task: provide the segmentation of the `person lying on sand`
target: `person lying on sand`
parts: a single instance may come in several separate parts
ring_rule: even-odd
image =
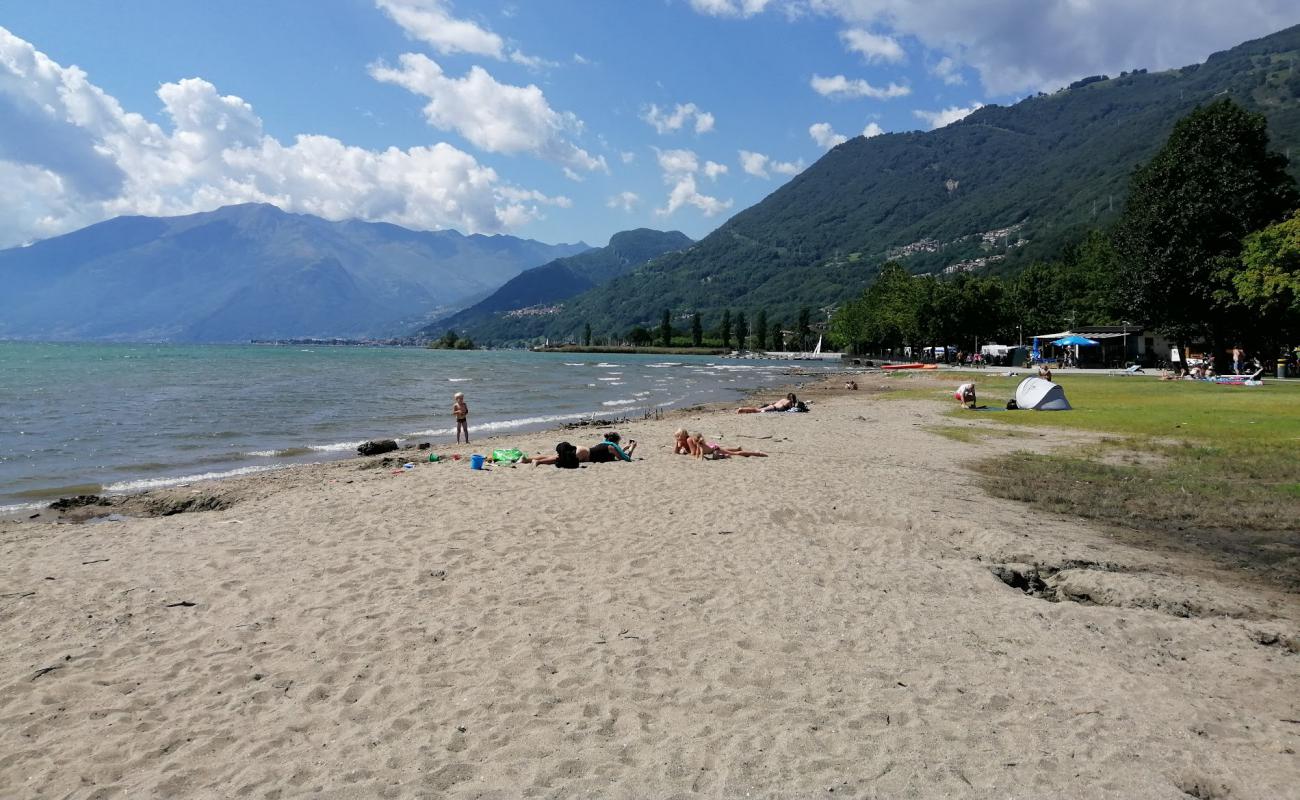
[[[585,447],[576,447],[566,442],[560,442],[556,448],[556,455],[550,456],[541,456],[530,459],[533,465],[551,465],[576,467],[578,463],[588,463],[592,460],[590,456],[590,449]]]
[[[768,457],[766,453],[755,451],[747,451],[742,448],[727,448],[715,442],[706,441],[702,433],[696,433],[690,439],[693,456],[700,459],[709,458],[716,460],[733,457]]]
[[[674,433],[674,448],[673,453],[683,455],[693,455],[690,436],[687,430],[683,428],[679,428]]]
[[[845,382],[844,388],[847,390],[858,390],[858,386],[855,380],[849,380]]]
[[[621,436],[616,432],[606,433],[604,441],[590,448],[589,456],[592,463],[606,463],[620,460],[628,462],[632,461],[631,455],[636,446],[636,440],[629,440],[629,445],[626,451],[620,446]]]
[[[795,393],[789,393],[786,397],[764,406],[760,407],[742,407],[737,409],[737,414],[752,413],[785,412],[795,407],[798,402]]]

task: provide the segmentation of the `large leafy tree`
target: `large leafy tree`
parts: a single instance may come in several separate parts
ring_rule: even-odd
[[[749,334],[748,323],[744,312],[740,311],[736,317],[735,324],[735,328],[737,343],[737,349],[741,351],[746,350],[747,341]]]
[[[1289,341],[1300,335],[1300,211],[1284,221],[1248,236],[1244,242],[1240,269],[1233,272],[1232,281],[1235,297],[1247,314],[1260,322],[1262,328],[1275,336]]]
[[[1178,122],[1163,148],[1133,175],[1129,198],[1113,236],[1120,270],[1119,293],[1128,312],[1183,342],[1202,335],[1222,340],[1230,321],[1230,311],[1224,307],[1225,265],[1237,261],[1243,237],[1280,219],[1297,204],[1294,180],[1286,172],[1286,158],[1269,150],[1265,117],[1245,111],[1227,98],[1196,110]]]

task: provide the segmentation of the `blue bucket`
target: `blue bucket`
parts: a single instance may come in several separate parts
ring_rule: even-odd
[[[486,456],[479,454],[471,455],[471,469],[478,470],[482,470]]]

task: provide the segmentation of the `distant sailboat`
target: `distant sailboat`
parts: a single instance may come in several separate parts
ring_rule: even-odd
[[[818,341],[812,354],[813,357],[817,357],[821,355],[822,349],[822,336],[819,335]]]

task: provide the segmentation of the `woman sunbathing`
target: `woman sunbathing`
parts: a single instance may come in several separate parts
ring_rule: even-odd
[[[637,444],[635,440],[629,440],[628,447],[625,451],[620,445],[621,437],[616,431],[605,434],[604,441],[590,448],[589,458],[592,463],[604,463],[616,461],[632,461],[631,455],[634,451]]]
[[[780,412],[788,411],[796,406],[797,400],[795,393],[789,393],[786,397],[767,405],[760,407],[744,407],[738,408],[736,413],[740,414],[749,413],[757,413]]]
[[[585,447],[576,447],[565,442],[561,442],[556,449],[558,454],[551,456],[539,456],[531,459],[531,463],[535,466],[540,464],[545,465],[558,464],[565,467],[559,462],[573,462],[569,465],[574,467],[578,463],[591,463],[590,449]],[[572,459],[567,458],[568,452],[571,447],[573,455]]]
[[[710,458],[715,460],[733,457],[767,457],[766,453],[755,451],[747,451],[742,448],[727,448],[715,442],[706,441],[702,433],[695,433],[690,440],[693,457],[701,459]]]
[[[691,439],[687,429],[680,428],[674,432],[674,448],[673,453],[683,455],[693,455],[693,450],[691,446]]]

